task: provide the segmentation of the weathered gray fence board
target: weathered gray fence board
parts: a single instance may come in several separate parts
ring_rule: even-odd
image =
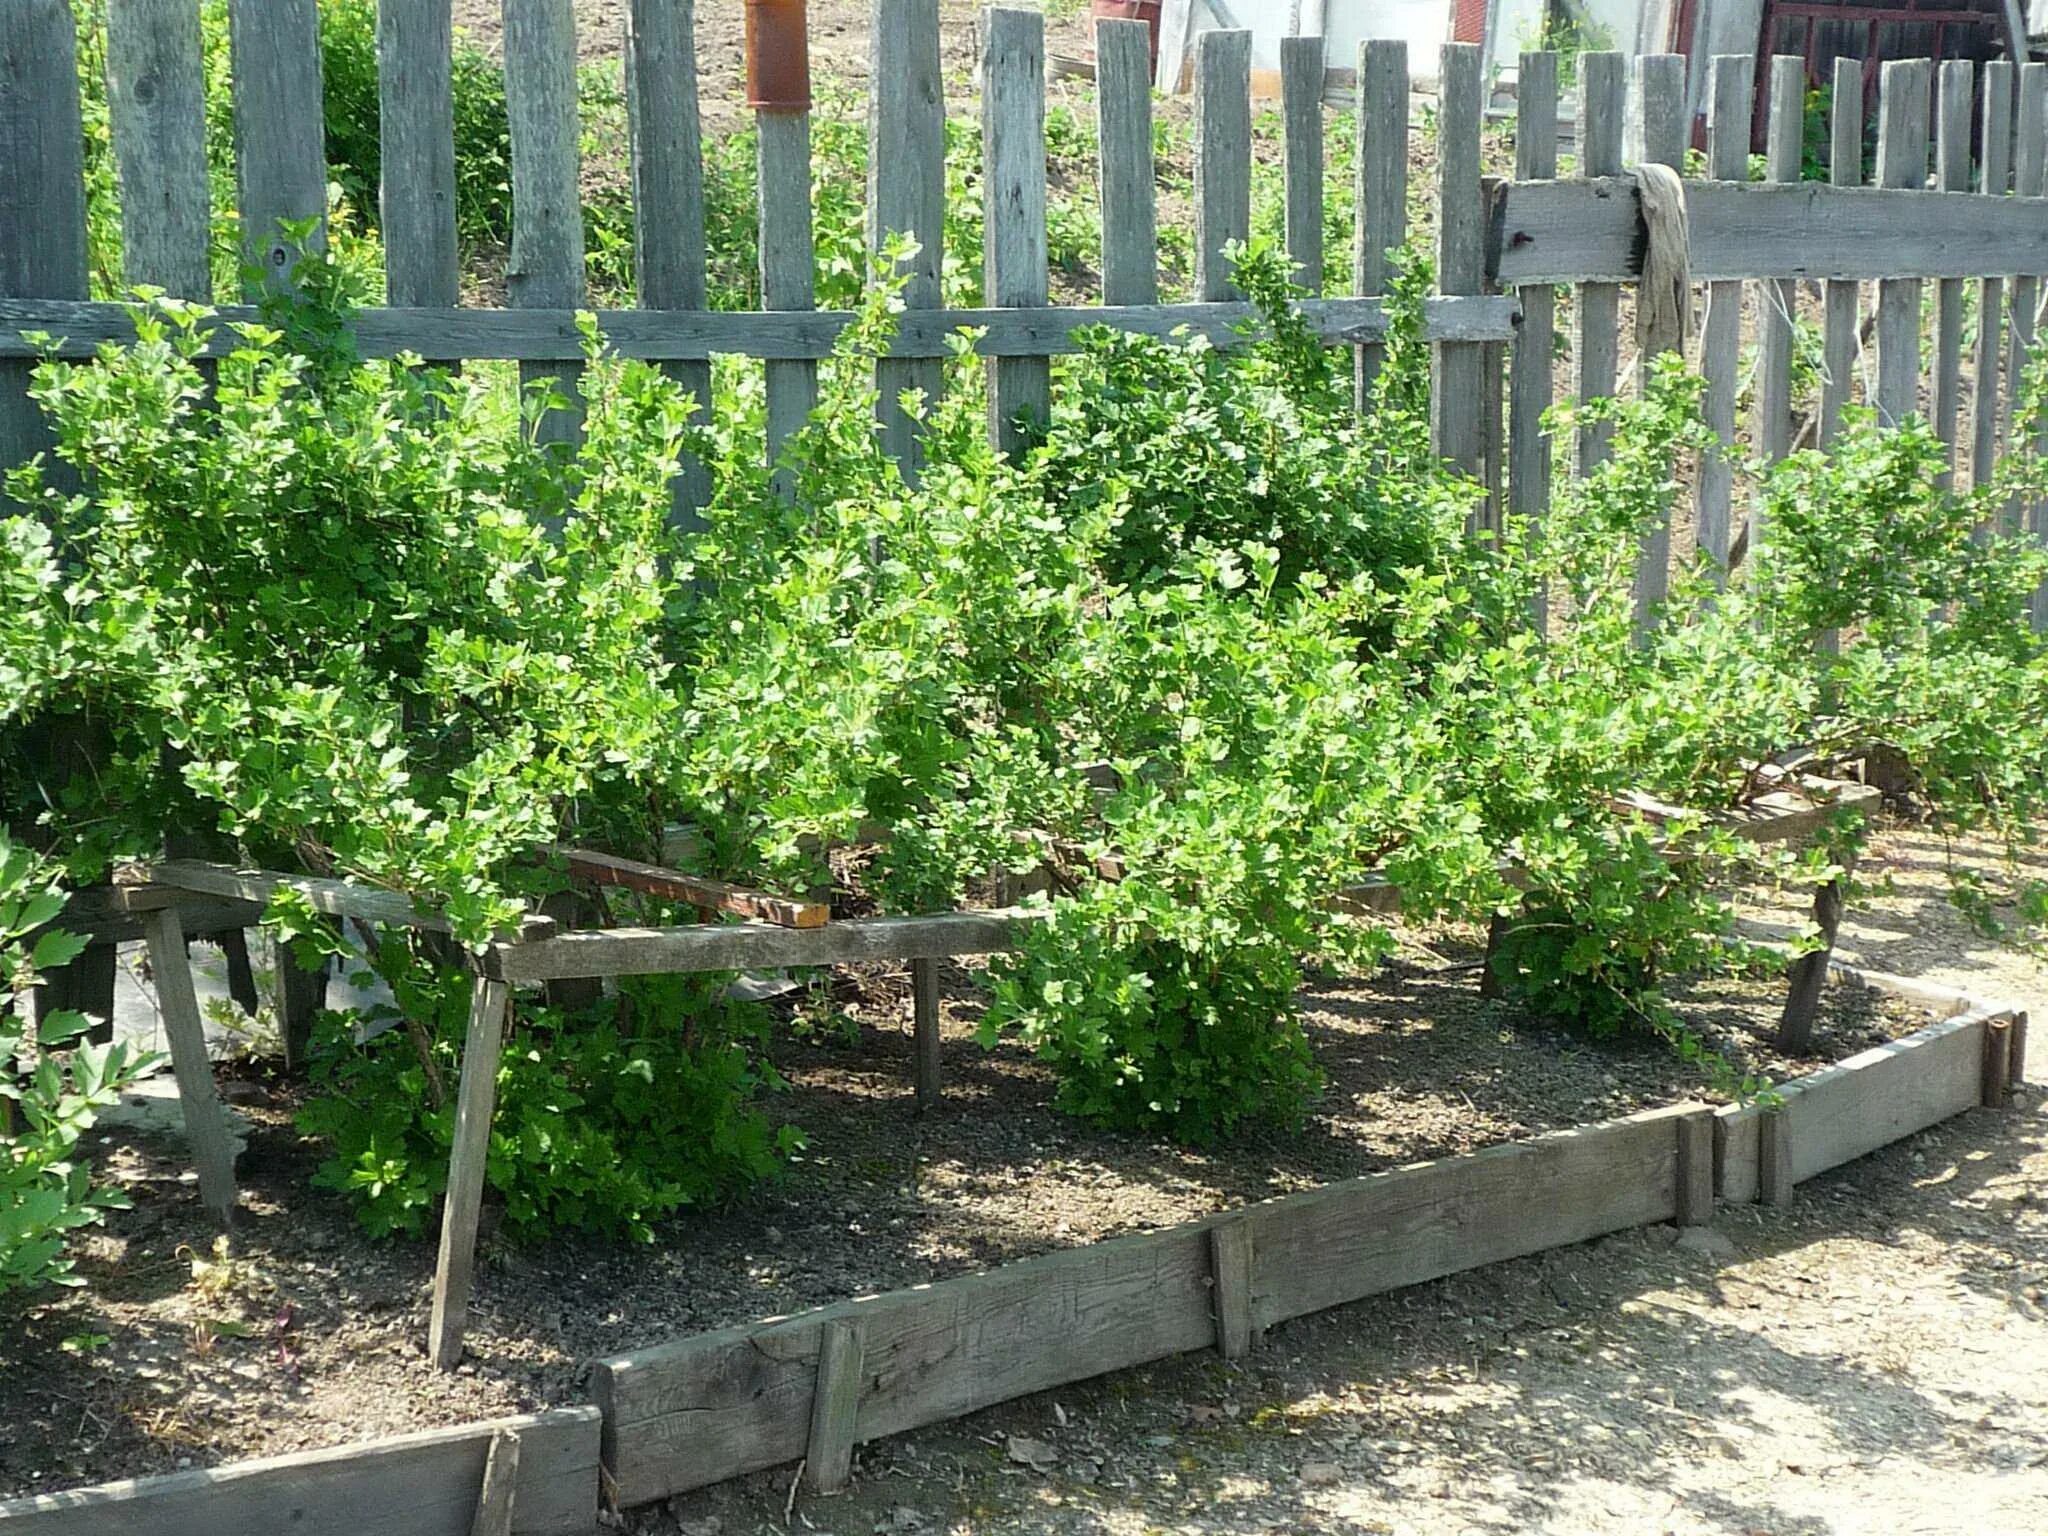
[[[1405,242],[1409,119],[1408,69],[1405,43],[1396,39],[1368,39],[1360,45],[1359,94],[1353,287],[1360,296],[1384,294],[1390,279],[1389,252]],[[1361,411],[1368,407],[1385,351],[1381,343],[1361,343],[1355,355],[1356,404]]]
[[[1549,503],[1553,453],[1542,419],[1554,400],[1555,292],[1549,284],[1527,286],[1515,293],[1524,317],[1512,349],[1509,419],[1509,507],[1521,523],[1520,536],[1533,539]],[[1553,180],[1557,170],[1557,54],[1546,51],[1522,52],[1518,70],[1516,145],[1516,177],[1521,180]],[[1532,624],[1539,635],[1548,623],[1547,597],[1539,590],[1533,601]]]
[[[1689,137],[1690,118],[1685,108],[1685,60],[1677,55],[1657,54],[1636,57],[1631,74],[1627,127],[1630,157],[1634,163],[1661,164],[1676,170],[1682,167]],[[1671,557],[1671,518],[1668,503],[1643,538],[1637,567],[1634,596],[1638,625],[1649,626],[1668,595]],[[1657,350],[1676,348],[1682,341],[1681,335],[1651,336],[1646,329],[1647,306],[1637,304],[1638,388],[1647,383],[1649,366]]]
[[[630,0],[626,13],[625,60],[635,212],[637,297],[643,309],[703,310],[708,302],[701,142],[694,35],[694,0]],[[672,521],[690,527],[712,494],[708,469],[692,460],[681,464],[672,489]],[[694,398],[700,415],[710,414],[712,380],[708,361],[665,362],[663,370]]]
[[[323,250],[326,195],[323,104],[317,0],[231,0],[229,11],[238,197],[245,261],[263,285],[279,289],[289,284],[296,255],[280,235],[280,222],[318,221],[312,247]]]
[[[1280,52],[1284,134],[1284,235],[1286,248],[1295,270],[1295,281],[1311,294],[1323,291],[1324,147],[1323,126],[1324,40],[1318,35],[1282,38]]]
[[[1978,287],[1978,321],[1974,348],[1971,467],[1973,487],[1988,484],[1993,477],[1997,456],[2005,318],[2005,283],[2001,277],[1982,277]],[[2010,191],[2013,69],[2008,61],[2000,60],[1986,64],[1982,80],[1980,196],[2002,198]]]
[[[1102,20],[1096,26],[1098,131],[1100,148],[1100,211],[1102,230],[1102,275],[1104,303],[1115,305],[1152,305],[1158,300],[1155,159],[1152,119],[1149,28],[1138,20]]]
[[[452,80],[452,7],[448,0],[381,0],[378,19],[381,231],[385,248],[387,303],[409,307],[454,306],[460,299]]]
[[[2010,272],[2039,246],[2048,227],[2048,203],[1974,200],[1967,207],[1929,191],[1891,191],[1810,183],[1736,185],[1694,181],[1687,183],[1691,277],[1708,281],[1762,278],[1838,279],[1913,278]],[[1583,280],[1631,281],[1640,273],[1641,224],[1632,180],[1604,178],[1514,186],[1506,193],[1495,277],[1503,286]]]
[[[1723,280],[1706,284],[1706,304],[1701,329],[1699,364],[1705,385],[1703,418],[1722,446],[1704,454],[1697,471],[1695,535],[1696,547],[1707,556],[1716,584],[1725,580],[1732,540],[1732,493],[1744,286],[1740,281]],[[1753,61],[1746,56],[1722,55],[1712,58],[1709,77],[1707,175],[1722,182],[1746,183],[1753,102]]]
[[[1477,294],[1484,286],[1485,236],[1480,180],[1481,58],[1477,44],[1446,43],[1441,62],[1438,149],[1438,289],[1445,294]],[[1474,344],[1444,342],[1436,347],[1431,405],[1433,447],[1438,454],[1469,475],[1478,476],[1483,470],[1482,355]]]
[[[985,300],[993,307],[1042,307],[1048,302],[1047,180],[1044,123],[1044,17],[1040,11],[992,7],[983,14],[982,98]],[[1020,452],[1049,418],[1051,406],[1050,364],[1044,356],[991,358],[987,391],[991,441],[1005,452]]]
[[[88,292],[87,233],[74,22],[68,5],[61,0],[14,0],[0,8],[0,165],[7,169],[0,177],[0,295],[83,300]],[[32,367],[22,360],[0,362],[0,472],[43,452],[50,440],[38,407],[26,396]]]
[[[506,287],[509,301],[516,308],[573,309],[585,303],[585,252],[580,200],[575,25],[572,0],[508,0],[504,7],[505,84],[511,137],[513,228]],[[552,362],[545,365],[523,363],[520,370],[523,390],[547,383],[569,398],[569,406],[545,413],[535,430],[542,443],[572,444],[580,434],[580,407],[575,401],[578,365]]]
[[[763,309],[807,312],[815,309],[815,255],[812,212],[810,112],[765,109],[757,114],[757,201],[759,264]],[[789,437],[802,428],[817,402],[818,376],[814,359],[771,359],[764,367],[767,454],[773,462]]]
[[[1071,352],[1073,331],[1095,325],[1161,337],[1182,331],[1227,344],[1256,312],[1244,302],[1200,304],[1107,306],[1071,305],[1019,310],[980,309],[907,311],[901,317],[891,356],[938,359],[950,353],[949,339],[965,327],[987,331],[974,345],[982,356],[1030,356]],[[621,355],[651,359],[706,358],[725,353],[775,359],[814,359],[826,357],[853,316],[845,311],[766,312],[622,310],[595,313],[608,345]],[[543,361],[581,357],[581,336],[572,310],[374,309],[359,312],[349,321],[361,355],[384,357],[411,350],[430,357]],[[49,331],[57,356],[89,356],[100,343],[133,340],[133,328],[125,309],[114,303],[0,299],[0,357],[25,358],[42,354],[22,338],[23,331]],[[1433,339],[1506,340],[1514,335],[1515,302],[1506,296],[1430,298],[1425,304],[1425,334]],[[1385,314],[1377,298],[1306,300],[1301,310],[1308,325],[1332,345],[1349,345],[1385,336]],[[218,355],[240,343],[233,335],[217,327],[207,349]],[[223,322],[254,318],[252,310],[230,307],[219,312]]]
[[[1581,179],[1616,177],[1622,170],[1625,84],[1624,60],[1618,52],[1602,51],[1584,54],[1579,59],[1580,87],[1577,132]],[[1620,287],[1616,282],[1583,282],[1577,292],[1576,397],[1582,401],[1613,397],[1618,382]],[[1578,472],[1586,475],[1607,457],[1611,424],[1594,422],[1581,430],[1577,448]]]
[[[1947,464],[1942,477],[1943,486],[1952,485],[1960,424],[1965,283],[1961,278],[1944,278],[1937,284],[1932,408],[1933,424],[1945,447]],[[1974,68],[1968,60],[1944,61],[1939,75],[1936,189],[1946,194],[1962,195],[1971,193],[1971,147]]]
[[[1881,189],[1920,188],[1926,183],[1932,71],[1928,60],[1892,60],[1884,65],[1881,83],[1877,179]],[[1874,401],[1882,421],[1898,424],[1918,411],[1920,388],[1920,280],[1894,277],[1879,282],[1877,301],[1877,387]],[[1939,206],[1957,206],[1936,194],[1932,200]]]
[[[1797,286],[1791,279],[1774,279],[1762,284],[1755,430],[1757,451],[1769,462],[1784,458],[1791,450],[1793,436],[1791,380]],[[1797,183],[1801,174],[1805,77],[1802,58],[1779,56],[1772,59],[1767,138],[1767,180],[1782,184]],[[1752,511],[1750,549],[1757,549],[1760,531]]]
[[[944,111],[937,0],[875,0],[872,23],[873,79],[890,87],[872,93],[870,116],[868,230],[870,249],[878,255],[890,234],[908,235],[920,246],[905,268],[904,305],[911,310],[936,309],[940,303],[944,208]],[[943,375],[936,359],[906,359],[881,362],[876,371],[883,444],[908,474],[915,475],[918,455],[916,424],[901,408],[900,398],[905,391],[921,391],[928,404],[938,401]]]
[[[2008,428],[2015,448],[2032,438],[2038,444],[2048,435],[2048,424],[2027,420],[2019,407],[2028,364],[2035,359],[2042,285],[2037,260],[2035,271],[2016,277],[2011,287],[2010,350],[2007,372]],[[2015,155],[2015,190],[2022,197],[2037,197],[2048,191],[2048,64],[2028,63],[2020,70]],[[2032,528],[2037,538],[2048,537],[2039,508],[2016,505],[2005,509],[2006,522],[2014,533]],[[2037,630],[2048,617],[2048,594],[2036,593],[2032,617]]]
[[[174,297],[200,301],[211,300],[210,195],[205,139],[204,73],[199,11],[185,0],[109,0],[107,11],[107,79],[110,126],[118,171],[124,280],[129,284],[158,286]]]
[[[239,1536],[290,1530],[294,1536],[470,1536],[490,1443],[501,1430],[519,1434],[521,1449],[511,1529],[520,1536],[581,1536],[591,1530],[598,1499],[599,1412],[595,1407],[579,1407],[114,1484],[0,1503],[0,1524],[25,1536]]]
[[[1823,368],[1817,442],[1825,447],[1839,431],[1845,406],[1853,399],[1856,367],[1861,349],[1858,328],[1860,289],[1857,280],[1827,280],[1823,296]],[[1863,181],[1863,143],[1865,112],[1860,60],[1840,56],[1835,62],[1832,85],[1830,186],[1841,188],[1860,187]]]
[[[1251,126],[1249,93],[1251,33],[1236,29],[1203,31],[1196,38],[1194,102],[1195,288],[1202,301],[1224,301],[1239,297],[1225,252],[1230,243],[1247,241],[1250,232]]]

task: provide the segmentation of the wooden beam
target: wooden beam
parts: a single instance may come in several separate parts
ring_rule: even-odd
[[[169,906],[148,912],[143,919],[160,1015],[169,1044],[187,1138],[197,1171],[201,1202],[215,1221],[224,1227],[231,1223],[235,1205],[234,1150],[207,1056],[203,1022],[193,985],[184,932],[176,908]]]
[[[572,877],[596,885],[631,889],[647,894],[729,912],[788,928],[805,929],[824,927],[829,920],[830,904],[772,895],[724,882],[622,857],[553,844],[543,851],[563,859]]]
[[[333,916],[354,918],[366,923],[434,932],[449,932],[447,919],[417,907],[404,895],[353,881],[242,868],[208,861],[187,859],[133,866],[133,880],[265,906],[278,892],[289,891],[303,897],[314,910]],[[521,937],[550,937],[559,926],[551,919],[530,914],[521,921]]]
[[[505,983],[480,976],[474,982],[458,1092],[457,1112],[433,1292],[428,1354],[438,1369],[452,1370],[461,1358],[472,1282],[475,1243],[484,1187],[497,1075],[510,994]]]
[[[511,1528],[516,1536],[588,1536],[598,1507],[600,1415],[594,1406],[577,1407],[1,1502],[0,1527],[34,1536],[246,1536],[287,1531],[296,1536],[473,1536],[479,1492],[493,1443],[505,1432],[517,1435],[521,1446]]]

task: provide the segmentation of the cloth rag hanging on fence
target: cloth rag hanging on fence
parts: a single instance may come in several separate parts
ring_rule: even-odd
[[[1659,163],[1643,163],[1633,167],[1646,240],[1637,300],[1637,336],[1641,356],[1645,358],[1667,351],[1682,349],[1690,329],[1689,231],[1684,183],[1675,170]]]

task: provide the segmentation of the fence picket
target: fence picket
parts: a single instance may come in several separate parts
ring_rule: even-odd
[[[872,93],[869,154],[868,241],[877,259],[889,235],[904,234],[917,241],[919,252],[906,263],[902,301],[909,310],[939,307],[945,197],[943,88],[940,67],[938,0],[875,0],[872,16],[873,79],[889,85]],[[915,478],[919,456],[916,421],[902,409],[901,395],[919,390],[928,404],[937,403],[944,378],[938,359],[891,359],[877,363],[878,413],[883,444],[908,477]]]
[[[1580,92],[1577,129],[1580,177],[1614,176],[1623,169],[1624,61],[1620,53],[1603,51],[1582,54],[1579,61]],[[1584,282],[1577,288],[1576,397],[1582,401],[1612,397],[1616,392],[1619,368],[1619,323],[1621,284]],[[1577,464],[1581,475],[1588,474],[1607,458],[1611,426],[1599,422],[1580,429]]]
[[[1157,303],[1156,179],[1152,119],[1149,28],[1138,20],[1100,20],[1096,25],[1098,131],[1100,150],[1100,195],[1103,301],[1106,305]]]
[[[378,18],[381,231],[385,246],[387,303],[397,307],[452,307],[459,302],[460,278],[456,216],[456,178],[452,82],[452,7],[448,0],[381,0]]]
[[[1196,231],[1195,270],[1197,297],[1208,302],[1242,297],[1232,281],[1226,247],[1249,238],[1251,129],[1249,92],[1251,41],[1249,30],[1204,30],[1196,39],[1194,100],[1195,138],[1194,182]]]
[[[986,302],[992,306],[1029,308],[1046,306],[1049,297],[1044,116],[1044,17],[1040,11],[991,6],[983,16],[984,281]],[[1041,429],[1050,414],[1050,363],[1045,357],[996,357],[987,363],[990,440],[1006,453],[1018,453]]]
[[[646,309],[701,311],[708,305],[701,142],[694,35],[694,0],[630,0],[625,19],[625,63],[635,215],[637,302]],[[689,459],[680,464],[672,489],[671,521],[677,527],[691,527],[710,498],[709,470]],[[706,360],[664,362],[663,371],[694,398],[699,415],[708,415],[711,401],[711,364]]]
[[[1987,485],[1994,476],[1997,455],[2003,343],[2005,283],[2002,277],[1979,279],[1978,321],[1973,369],[1973,401],[1971,475],[1973,487]],[[2013,76],[2010,62],[1999,59],[1986,64],[1982,81],[1980,196],[2004,198],[2010,187],[2013,109]]]
[[[210,250],[210,194],[205,141],[204,80],[200,19],[197,9],[181,0],[110,0],[107,13],[108,109],[118,172],[124,281],[131,286],[154,285],[174,297],[204,302],[213,298]]]
[[[1936,285],[1936,318],[1932,386],[1933,424],[1945,447],[1946,464],[1940,480],[1945,487],[1952,485],[1960,420],[1963,318],[1965,283],[1961,278],[1943,278]],[[1974,68],[1968,60],[1944,61],[1939,76],[1936,188],[1947,194],[1968,194],[1971,189],[1971,145]]]
[[[1368,39],[1360,46],[1356,191],[1357,216],[1354,249],[1354,290],[1360,297],[1385,294],[1390,276],[1388,252],[1406,241],[1407,160],[1409,131],[1409,94],[1406,44],[1397,39]],[[1382,343],[1362,343],[1355,353],[1355,388],[1357,408],[1362,412],[1369,406],[1385,352]]]
[[[279,231],[281,222],[316,221],[311,249],[324,250],[326,176],[317,0],[230,0],[230,24],[237,181],[244,256],[254,287],[280,289],[290,285],[296,255]]]
[[[513,227],[507,289],[509,303],[518,308],[575,309],[586,303],[585,253],[579,189],[579,143],[576,84],[576,41],[572,0],[504,0],[505,82],[512,155]],[[580,435],[581,411],[576,395],[578,363],[521,363],[522,390],[548,382],[570,402],[565,408],[546,412],[534,428],[539,443],[572,445]]]
[[[1513,345],[1510,377],[1509,506],[1527,537],[1533,537],[1548,504],[1552,471],[1550,443],[1542,422],[1554,395],[1555,290],[1546,283],[1516,290],[1523,318]],[[1548,51],[1526,51],[1519,57],[1516,132],[1516,175],[1519,180],[1553,180],[1557,172],[1558,55]],[[1548,625],[1547,595],[1539,590],[1533,598],[1532,624],[1539,635]]]
[[[1724,582],[1731,551],[1732,489],[1744,283],[1709,282],[1701,331],[1700,367],[1705,383],[1704,413],[1706,424],[1723,447],[1703,455],[1697,471],[1695,543],[1711,562],[1711,575],[1717,584]],[[1719,55],[1712,60],[1709,81],[1707,175],[1721,181],[1746,181],[1753,102],[1753,63],[1747,56]]]
[[[1628,104],[1628,151],[1631,162],[1660,164],[1682,171],[1690,121],[1685,106],[1685,60],[1677,54],[1640,55],[1634,62]],[[1668,595],[1671,547],[1670,515],[1668,506],[1643,540],[1634,589],[1638,626],[1648,627]],[[1638,385],[1646,383],[1651,362],[1658,353],[1676,348],[1679,337],[1647,334],[1644,319],[1647,306],[1638,305]]]
[[[1324,39],[1318,35],[1282,38],[1280,47],[1284,132],[1285,244],[1299,285],[1314,295],[1323,290],[1324,145],[1323,140]]]
[[[2009,429],[2015,444],[2024,444],[2030,434],[2037,448],[2048,447],[2048,421],[2028,420],[2020,408],[2026,367],[2034,359],[2040,321],[2038,306],[2042,290],[2040,274],[2031,274],[2013,279],[2010,321],[2011,349],[2006,388],[2010,404]],[[2048,64],[2026,63],[2020,71],[2015,152],[2015,191],[2022,197],[2048,196]],[[2014,532],[2031,531],[2039,542],[2048,543],[2048,520],[2041,505],[2008,508],[2007,515]],[[2048,585],[2037,591],[2032,602],[2032,624],[2037,631],[2048,627]]]
[[[1860,286],[1856,281],[1828,281],[1824,288],[1823,376],[1817,439],[1823,447],[1839,432],[1844,407],[1851,400],[1860,345],[1858,326]],[[1832,81],[1830,133],[1830,182],[1836,186],[1857,186],[1863,183],[1863,139],[1865,112],[1860,61],[1840,56],[1835,62]]]
[[[1792,447],[1791,372],[1798,287],[1791,279],[1768,280],[1759,287],[1761,309],[1755,431],[1758,450],[1768,462],[1784,458]],[[1768,113],[1766,180],[1781,183],[1797,183],[1801,175],[1805,75],[1802,58],[1783,54],[1772,59]],[[1750,551],[1757,549],[1759,528],[1752,513]]]
[[[1877,178],[1879,186],[1901,188],[1923,186],[1927,175],[1929,114],[1932,77],[1930,60],[1895,60],[1885,63],[1881,78]],[[1876,335],[1878,376],[1875,402],[1882,421],[1899,424],[1918,410],[1920,382],[1920,283],[1919,279],[1883,279],[1878,286]]]
[[[810,111],[764,109],[757,113],[757,201],[759,270],[764,311],[809,311],[815,308],[815,255],[812,208]],[[767,455],[772,463],[789,437],[802,428],[818,400],[817,364],[811,359],[782,359],[764,363]]]
[[[1479,293],[1484,277],[1484,211],[1480,179],[1481,68],[1480,49],[1472,43],[1444,44],[1441,62],[1438,151],[1438,288],[1445,295]],[[1444,342],[1436,346],[1431,412],[1433,450],[1470,476],[1483,474],[1483,412],[1475,407],[1482,393],[1483,360],[1479,344]],[[1475,515],[1475,524],[1493,528],[1484,510]]]

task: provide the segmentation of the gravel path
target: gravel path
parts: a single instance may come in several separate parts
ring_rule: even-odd
[[[786,1471],[687,1496],[639,1524],[690,1536],[788,1530],[837,1533],[1170,1532],[1512,1533],[1791,1536],[1954,1532],[1990,1536],[2048,1531],[2048,1096],[2028,1088],[2006,1114],[1976,1112],[1805,1185],[1784,1210],[1729,1209],[1704,1241],[1653,1228],[1476,1272],[1287,1325],[1238,1367],[1200,1356],[1104,1379],[866,1448],[848,1494],[789,1502]],[[1847,959],[2048,1004],[2048,969],[1977,940],[1945,903],[1944,849],[1922,836],[1888,837],[1842,939]]]

